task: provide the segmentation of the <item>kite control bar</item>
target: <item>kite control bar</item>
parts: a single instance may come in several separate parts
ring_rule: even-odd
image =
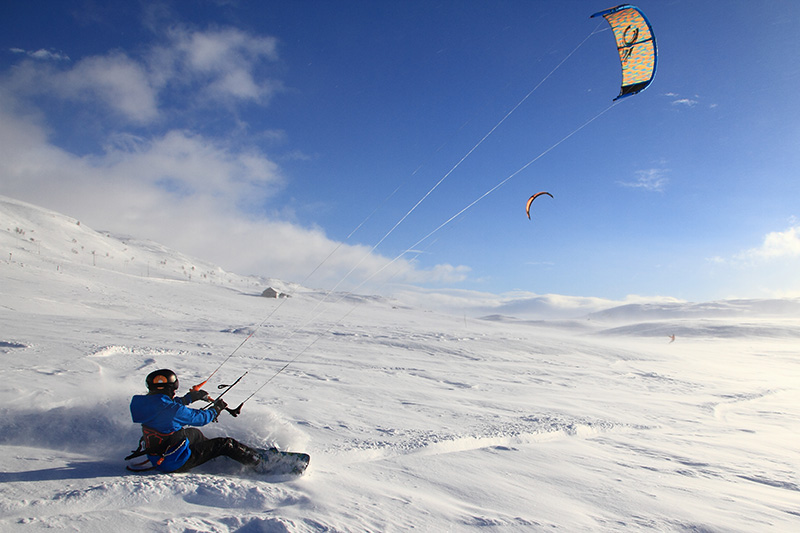
[[[203,411],[211,407],[242,379],[249,372],[245,372],[230,385],[224,384],[219,385],[217,389],[225,389],[215,400],[207,393],[205,400],[210,403],[202,408]],[[230,413],[232,417],[237,417],[241,412],[244,402],[243,402],[233,409],[226,407],[224,410]],[[191,391],[199,391],[206,384],[208,380],[192,387]]]

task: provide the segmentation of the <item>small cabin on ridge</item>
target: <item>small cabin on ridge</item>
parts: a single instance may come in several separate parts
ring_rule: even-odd
[[[271,287],[266,288],[261,294],[262,297],[269,298],[289,298],[290,295],[282,293]]]

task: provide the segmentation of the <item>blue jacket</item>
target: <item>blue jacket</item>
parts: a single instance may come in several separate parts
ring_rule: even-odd
[[[133,395],[130,407],[133,422],[141,424],[161,433],[171,433],[179,430],[186,426],[203,426],[213,421],[216,415],[216,410],[199,410],[186,407],[190,402],[190,394],[175,399],[163,394]],[[157,464],[161,456],[148,455],[148,458],[157,469],[164,472],[171,472],[183,466],[191,455],[188,439],[184,439],[183,444],[173,452],[165,456],[161,464]]]

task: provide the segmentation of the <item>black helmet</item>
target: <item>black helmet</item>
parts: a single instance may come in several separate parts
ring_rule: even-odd
[[[178,389],[179,383],[177,376],[172,370],[166,369],[160,369],[149,374],[146,379],[146,383],[149,391],[152,393],[165,393],[172,394]]]

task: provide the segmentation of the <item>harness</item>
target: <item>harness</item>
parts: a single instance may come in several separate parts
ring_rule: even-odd
[[[158,456],[159,458],[154,465],[146,467],[147,463],[150,462],[149,458],[142,461],[125,466],[127,469],[133,471],[143,471],[155,469],[159,465],[167,458],[171,455],[179,451],[187,440],[184,429],[168,433],[161,433],[142,424],[142,437],[140,438],[138,448],[125,458],[126,461],[146,455],[151,456]]]

